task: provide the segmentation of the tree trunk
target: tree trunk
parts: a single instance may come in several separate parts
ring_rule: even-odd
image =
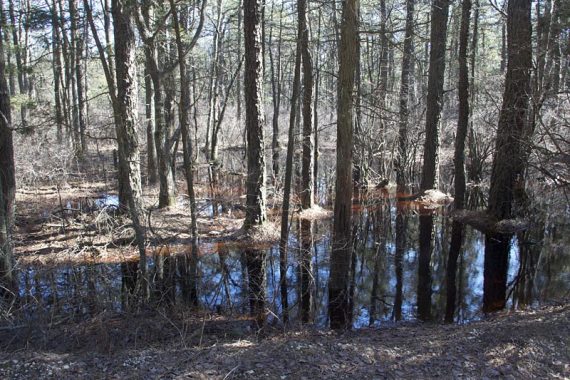
[[[301,56],[301,37],[302,31],[300,19],[298,22],[296,51],[292,86],[291,105],[289,121],[288,142],[287,147],[284,185],[284,191],[281,218],[281,229],[279,246],[280,258],[280,279],[281,299],[283,311],[283,318],[286,323],[288,320],[288,302],[286,277],[287,269],[287,255],[289,227],[289,217],[293,170],[293,162],[294,158],[296,121],[299,112],[298,107],[298,101],[300,94]],[[298,3],[298,8],[302,5]]]
[[[87,106],[85,82],[84,60],[83,53],[85,49],[85,40],[87,39],[87,35],[82,35],[81,30],[86,28],[81,28],[79,12],[77,8],[77,0],[70,0],[70,14],[72,9],[71,4],[73,3],[74,13],[69,15],[74,20],[75,30],[72,26],[72,32],[75,31],[75,60],[74,64],[77,90],[77,121],[79,132],[79,152],[81,156],[84,156],[87,151],[86,131],[87,117]]]
[[[413,49],[414,15],[415,0],[406,0],[406,14],[405,35],[402,62],[399,107],[399,129],[398,152],[396,170],[398,191],[401,192],[405,191],[406,184],[407,180],[405,175],[408,164],[408,131],[409,113],[410,81]]]
[[[61,48],[59,23],[56,0],[52,0],[52,46],[54,86],[55,117],[55,119],[57,130],[57,139],[60,144],[63,140],[63,134],[64,122],[63,109],[61,95],[61,87],[63,74],[61,58]]]
[[[524,178],[525,160],[525,146],[531,137],[525,134],[529,115],[530,80],[532,64],[531,27],[531,0],[509,0],[507,12],[507,41],[508,59],[502,108],[499,117],[489,196],[488,213],[499,220],[512,218],[516,213],[513,208],[518,193],[523,192],[525,184]],[[502,309],[505,305],[508,259],[511,235],[506,234],[488,235],[486,237],[484,279],[484,311],[488,312]]]
[[[192,247],[192,251],[190,259],[191,279],[190,300],[193,305],[198,305],[196,272],[198,256],[196,243],[198,235],[194,186],[192,142],[190,138],[189,128],[190,122],[189,107],[190,109],[190,85],[188,77],[187,68],[181,29],[179,18],[174,0],[170,0],[171,12],[172,10],[178,58],[178,62],[180,75],[180,95],[179,118],[182,133],[185,174],[190,204]],[[195,35],[194,44],[202,29],[204,21],[204,8],[207,0],[203,0],[200,12],[200,21]]]
[[[121,175],[119,179],[126,191],[126,195],[130,216],[132,220],[139,252],[139,263],[140,281],[139,288],[144,301],[148,296],[148,283],[146,259],[144,230],[141,219],[143,213],[139,145],[137,131],[138,116],[137,111],[138,99],[137,95],[136,58],[136,39],[132,15],[132,8],[123,0],[112,0],[112,10],[114,25],[116,83],[117,89],[117,104],[116,109],[118,114],[116,127],[119,155],[119,164],[122,168]]]
[[[266,190],[265,186],[266,178],[265,164],[263,95],[263,46],[261,25],[262,21],[262,0],[244,0],[244,29],[245,51],[245,73],[244,80],[246,111],[247,150],[247,167],[248,171],[246,185],[247,192],[246,205],[246,215],[243,229],[247,230],[254,226],[264,224],[266,220]]]
[[[331,258],[329,286],[329,306],[330,326],[334,329],[349,328],[351,324],[349,305],[349,276],[353,253],[351,221],[352,215],[352,161],[353,139],[353,93],[355,81],[356,55],[359,42],[357,32],[358,28],[359,0],[347,0],[343,5],[343,16],[339,54],[338,104],[337,111],[337,159],[336,163],[337,173],[335,192],[333,239]]]
[[[11,118],[10,93],[7,80],[5,75],[6,71],[4,41],[4,25],[0,25],[0,285],[0,299],[8,300],[18,295],[15,288],[16,284],[13,271],[14,265],[12,232],[13,234],[14,220],[15,194],[16,189],[14,155]],[[4,12],[3,6],[0,2],[0,13]]]
[[[27,47],[25,43],[23,44],[21,40],[21,28],[19,24],[22,20],[17,21],[15,13],[14,2],[13,0],[9,0],[9,10],[12,34],[12,42],[15,53],[19,93],[27,97],[28,93],[28,79],[26,63],[27,51]],[[26,132],[28,128],[28,108],[27,101],[23,101],[20,107],[21,123],[21,129]],[[29,16],[29,3],[21,4],[19,5],[24,7],[18,10],[27,17]],[[22,22],[26,25],[29,23],[27,19]]]
[[[464,208],[465,202],[466,185],[465,168],[465,144],[469,123],[469,71],[467,61],[468,57],[469,33],[469,29],[471,9],[472,5],[471,0],[463,0],[460,32],[459,41],[459,73],[458,92],[459,112],[454,154],[455,176],[455,209],[460,210]],[[457,261],[460,253],[463,237],[463,224],[454,221],[452,228],[452,237],[447,266],[447,296],[445,321],[450,323],[453,322],[456,302],[456,283]]]
[[[307,0],[298,0],[298,11],[300,36],[300,52],[302,56],[303,88],[302,110],[303,118],[303,144],[301,194],[301,203],[303,209],[308,209],[312,207],[314,203],[314,185],[313,181],[314,149],[313,120],[313,106],[312,101],[314,81],[312,64],[313,64],[309,46],[309,31],[307,19]]]
[[[447,28],[447,24],[450,0],[434,0],[432,5],[431,14],[431,30],[430,37],[431,45],[429,59],[429,71],[427,100],[426,121],[425,128],[426,134],[424,147],[422,176],[420,188],[424,191],[438,186],[439,137],[439,125],[443,100],[443,91],[445,67],[445,59]]]
[[[277,179],[279,175],[279,119],[281,99],[281,77],[282,73],[281,64],[281,57],[283,22],[283,15],[284,3],[282,3],[279,15],[279,30],[277,44],[277,52],[275,58],[271,48],[269,50],[269,54],[271,69],[271,83],[273,107],[272,130],[272,166],[274,179]],[[270,47],[272,44],[273,26],[271,26],[270,33]]]
[[[158,174],[156,160],[157,162],[154,135],[155,131],[154,104],[154,91],[152,85],[152,80],[148,71],[145,67],[144,85],[145,83],[145,106],[146,126],[147,148],[147,168],[148,182],[151,184],[156,184]]]

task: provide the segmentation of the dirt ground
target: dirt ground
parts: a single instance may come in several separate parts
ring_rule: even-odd
[[[423,324],[410,322],[379,328],[339,333],[313,330],[309,327],[300,327],[287,331],[254,331],[247,320],[230,320],[207,316],[184,319],[184,313],[174,313],[177,319],[172,319],[165,314],[129,316],[104,314],[79,324],[58,324],[50,329],[17,328],[0,331],[0,379],[248,379],[257,378],[280,379],[318,379],[467,378],[505,378],[510,379],[549,378],[570,378],[570,305],[550,307],[532,311],[499,313],[485,320],[464,325]]]

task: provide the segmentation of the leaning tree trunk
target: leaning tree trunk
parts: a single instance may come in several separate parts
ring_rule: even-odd
[[[352,213],[352,161],[353,139],[353,108],[354,102],[353,95],[357,57],[358,36],[357,32],[358,26],[359,0],[347,0],[343,5],[343,16],[339,55],[339,70],[337,120],[337,159],[336,163],[337,173],[335,192],[333,238],[331,257],[329,288],[329,303],[330,327],[334,329],[349,328],[351,324],[349,292],[349,276],[353,252],[351,221]]]
[[[502,107],[500,112],[489,194],[488,213],[499,220],[512,218],[516,214],[513,210],[514,203],[520,193],[525,191],[524,171],[526,164],[525,150],[531,136],[525,134],[529,112],[530,81],[532,66],[531,23],[531,0],[509,0],[507,12],[507,69]],[[484,275],[484,285],[483,310],[489,312],[502,309],[505,305],[507,280],[508,258],[511,238],[511,234],[497,234],[489,233],[486,237]]]
[[[12,235],[14,223],[15,189],[16,191],[14,156],[11,119],[10,93],[5,74],[6,67],[4,57],[4,34],[3,25],[0,25],[0,300],[12,298],[16,293],[14,290],[15,282],[13,270],[13,244]],[[4,12],[3,6],[0,2],[0,12]]]

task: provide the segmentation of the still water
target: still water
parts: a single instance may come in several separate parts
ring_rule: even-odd
[[[424,212],[408,202],[398,202],[394,193],[356,202],[354,209],[354,256],[350,273],[352,327],[378,326],[400,320],[417,319],[417,306],[428,297],[431,319],[442,321],[446,306],[446,267],[452,223],[445,206],[429,211],[434,219],[432,250],[429,268],[419,269],[419,214]],[[203,309],[232,317],[241,317],[250,314],[253,300],[262,303],[265,323],[280,324],[283,318],[279,272],[279,246],[255,247],[258,269],[252,268],[251,250],[226,242],[203,239],[199,242],[197,255],[192,255],[191,247],[174,246],[164,255],[155,255],[149,262],[152,303],[163,306],[190,303],[189,276],[196,279],[198,306]],[[137,262],[65,266],[48,268],[31,265],[20,269],[18,276],[19,292],[25,314],[32,318],[38,314],[65,315],[82,318],[106,309],[120,311],[126,308],[128,290],[132,285]],[[545,214],[537,217],[532,230],[513,237],[509,254],[507,308],[533,307],[566,299],[570,294],[570,225],[569,217],[551,217]],[[304,320],[323,328],[328,326],[328,288],[332,222],[331,218],[314,221],[292,220],[287,262],[288,317],[293,322]],[[485,236],[466,225],[463,245],[458,264],[455,321],[465,323],[482,317],[484,252]],[[115,198],[105,197],[97,201],[100,206],[114,206]],[[194,277],[189,273],[191,257],[198,258]],[[397,215],[404,237],[397,238]],[[252,285],[253,277],[260,278],[260,290]]]

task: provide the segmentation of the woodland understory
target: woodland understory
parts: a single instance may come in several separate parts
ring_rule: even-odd
[[[0,0],[0,378],[302,378],[569,377],[570,218],[570,3],[562,0],[430,0],[328,1],[222,0]]]

